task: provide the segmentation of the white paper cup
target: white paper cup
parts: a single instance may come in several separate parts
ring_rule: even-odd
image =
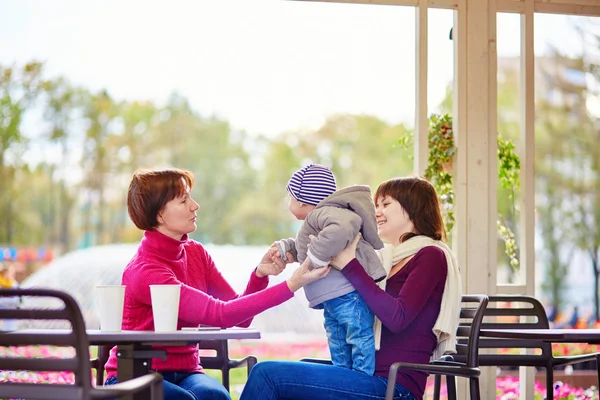
[[[154,322],[155,331],[158,332],[177,331],[177,326],[181,285],[150,285],[151,298]]]
[[[124,303],[125,286],[121,285],[101,285],[96,287],[96,295],[98,312],[100,320],[100,329],[103,331],[121,331],[122,327],[122,322]]]

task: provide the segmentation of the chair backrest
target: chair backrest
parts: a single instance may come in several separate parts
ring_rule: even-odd
[[[72,330],[60,331],[50,333],[28,332],[24,331],[17,334],[0,334],[0,346],[5,347],[11,346],[20,347],[32,345],[44,345],[74,348],[74,356],[66,358],[29,358],[0,353],[0,370],[19,371],[57,371],[74,373],[74,384],[33,383],[22,383],[18,382],[4,383],[0,384],[0,397],[4,398],[69,399],[87,399],[91,390],[91,383],[89,353],[89,343],[86,332],[83,316],[77,303],[69,294],[55,290],[30,288],[32,289],[0,289],[0,297],[27,296],[47,298],[50,304],[53,300],[58,303],[62,302],[61,306],[53,308],[34,308],[0,309],[0,319],[17,320],[59,320],[69,322]]]
[[[479,335],[484,315],[488,302],[488,295],[469,294],[471,295],[463,295],[461,299],[461,305],[459,326],[457,332],[457,354],[452,356],[453,361],[464,365],[471,368],[475,368],[479,366],[478,359]]]
[[[481,329],[549,329],[549,322],[543,305],[534,297],[522,295],[494,295],[489,297],[489,302]],[[535,354],[518,354],[502,351],[497,354],[480,354],[480,364],[497,366],[508,365],[544,365],[546,360],[552,357],[551,344],[538,340],[523,340],[482,338],[478,347],[488,349],[541,349]]]

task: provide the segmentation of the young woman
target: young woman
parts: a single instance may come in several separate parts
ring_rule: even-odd
[[[253,368],[240,400],[319,399],[384,399],[386,391],[389,367],[394,362],[428,363],[431,358],[455,350],[455,334],[458,322],[458,308],[460,300],[460,278],[455,260],[449,249],[442,241],[445,235],[437,193],[431,184],[425,180],[411,177],[391,179],[381,184],[375,194],[376,211],[379,237],[389,244],[381,251],[382,263],[390,269],[387,279],[381,287],[370,278],[354,256],[359,236],[331,262],[353,285],[382,324],[379,329],[380,349],[376,354],[375,375],[371,376],[355,370],[327,365],[298,362],[268,361],[259,363]],[[395,399],[422,399],[425,389],[427,373],[402,369],[398,375],[395,390]],[[444,303],[444,313],[439,313]]]
[[[188,238],[188,234],[196,230],[196,221],[199,205],[190,195],[194,181],[192,173],[183,169],[136,171],[130,184],[127,200],[129,216],[136,226],[145,232],[137,251],[123,272],[122,283],[126,287],[122,328],[126,330],[154,330],[149,284],[181,284],[178,328],[203,324],[220,327],[249,326],[254,316],[291,298],[296,290],[328,273],[328,268],[310,271],[305,263],[286,281],[268,288],[268,275],[278,275],[286,266],[281,259],[271,256],[272,251],[267,252],[251,275],[245,291],[240,295],[235,292],[216,267],[210,256],[200,243]],[[186,399],[230,399],[229,394],[217,380],[205,375],[199,362],[198,345],[181,347],[167,347],[167,360],[153,359],[151,368],[163,374],[165,400]],[[107,378],[105,385],[115,384],[117,373],[116,348],[113,348],[106,366]]]

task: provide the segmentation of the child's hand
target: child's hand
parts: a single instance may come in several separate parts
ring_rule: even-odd
[[[272,245],[268,250],[262,258],[255,272],[257,276],[261,278],[266,276],[271,275],[275,276],[280,274],[284,270],[286,266],[286,261],[282,260],[276,247],[277,246]]]
[[[284,260],[287,265],[296,261],[293,256],[291,252],[286,252],[285,258],[283,257],[282,256],[280,251],[278,247],[275,243],[273,243],[269,250],[271,257],[275,257],[280,258]]]

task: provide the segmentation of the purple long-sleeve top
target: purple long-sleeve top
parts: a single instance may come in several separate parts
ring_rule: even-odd
[[[439,248],[431,246],[422,249],[398,272],[387,280],[386,291],[381,290],[368,275],[356,259],[352,260],[342,271],[377,317],[382,321],[381,346],[376,355],[375,375],[387,377],[390,365],[397,361],[427,364],[437,344],[437,340],[432,330],[439,313],[447,272],[447,263],[443,251]],[[410,391],[418,400],[423,398],[428,373],[400,369],[396,382]]]

